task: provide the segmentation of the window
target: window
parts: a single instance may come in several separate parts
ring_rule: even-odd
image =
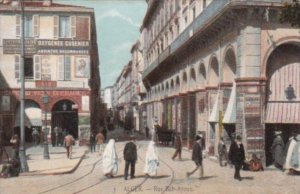
[[[35,80],[40,80],[41,78],[41,56],[34,56],[34,67],[35,65],[34,70],[34,76]]]
[[[20,56],[19,55],[15,55],[15,77],[16,79],[20,79]]]
[[[193,21],[196,17],[196,7],[193,7],[192,12]]]
[[[186,26],[188,22],[188,18],[187,13],[184,17],[184,20]]]
[[[81,18],[83,19],[78,21],[80,22],[77,24],[86,30],[82,31],[80,28],[78,32],[76,32],[76,17],[74,16],[59,16],[59,22],[58,20],[58,16],[55,16],[54,19],[54,37],[57,37],[58,32],[60,38],[71,38],[76,37],[76,33],[79,33],[79,35],[84,37],[84,38],[88,39],[89,35],[89,18],[87,17]]]
[[[58,72],[58,80],[71,80],[71,60],[70,56],[61,56],[59,57]]]
[[[27,37],[33,37],[33,30],[32,32],[33,27],[32,23],[33,19],[32,21],[32,16],[25,16],[24,19],[24,36]]]
[[[171,26],[169,30],[170,30],[170,41],[174,40],[173,39],[173,35],[174,37],[173,32],[173,30]]]
[[[25,57],[24,60],[24,78],[27,79],[33,79],[34,74],[33,65],[33,58],[31,57]]]
[[[206,8],[206,0],[203,0],[203,9]]]
[[[28,15],[24,16],[24,37],[38,37],[39,35],[39,15]],[[16,15],[16,36],[19,37],[21,36],[21,17],[20,15]]]
[[[70,17],[62,16],[60,16],[59,19],[59,37],[62,38],[69,38],[71,34],[70,31]]]
[[[175,9],[176,11],[180,9],[180,0],[175,0]]]
[[[179,35],[180,31],[179,21],[176,21],[175,26],[176,24],[176,35]]]

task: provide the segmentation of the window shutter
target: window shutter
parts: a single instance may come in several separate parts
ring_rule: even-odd
[[[74,38],[76,37],[76,16],[72,16],[70,17],[71,21],[71,37]]]
[[[16,36],[19,37],[21,36],[21,16],[20,15],[16,15]]]
[[[54,31],[53,34],[54,38],[58,38],[59,28],[59,17],[58,16],[54,16],[54,25],[53,23],[54,27],[54,29],[53,27]]]
[[[19,55],[15,55],[15,77],[16,79],[20,79],[20,56]]]
[[[34,76],[35,80],[41,80],[41,56],[34,56]]]
[[[39,21],[40,23],[39,19],[39,15],[34,15],[33,18],[33,35],[34,37],[38,37],[39,35]]]
[[[59,56],[58,67],[58,80],[64,80],[64,56]]]
[[[70,56],[66,56],[65,59],[65,80],[71,80],[71,60]]]

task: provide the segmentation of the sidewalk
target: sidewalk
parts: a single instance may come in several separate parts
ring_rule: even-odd
[[[67,159],[66,153],[66,149],[63,147],[53,147],[49,144],[49,154],[50,158],[49,160],[43,159],[43,155],[44,149],[42,146],[38,145],[39,146],[33,146],[26,149],[26,153],[27,161],[29,169],[29,172],[22,173],[18,176],[24,176],[47,175],[55,175],[71,173],[75,171],[82,161],[87,153],[88,147],[84,146],[76,146],[78,145],[73,146],[72,159]],[[0,169],[3,169],[1,164]]]
[[[77,142],[75,146],[73,146],[72,159],[67,159],[66,153],[66,149],[63,147],[53,147],[49,143],[49,154],[50,158],[49,160],[43,159],[44,147],[40,145],[36,146],[33,145],[26,148],[26,153],[27,161],[29,169],[29,172],[20,173],[19,176],[27,176],[50,175],[56,175],[72,173],[76,170],[85,156],[89,151],[88,146],[79,146]],[[108,139],[113,138],[119,141],[126,141],[130,139],[131,131],[124,131],[124,129],[121,128],[108,131],[107,136],[108,134]],[[144,135],[137,132],[133,132],[137,140],[144,139]],[[11,147],[6,147],[7,152],[11,157],[12,153]],[[0,164],[0,172],[1,170],[4,163]]]

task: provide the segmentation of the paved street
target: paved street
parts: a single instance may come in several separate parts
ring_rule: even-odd
[[[21,194],[25,193],[36,194],[48,194],[53,193],[57,194],[86,193],[96,194],[105,193],[195,193],[247,193],[264,194],[268,193],[289,194],[300,194],[300,189],[299,184],[300,176],[292,176],[286,175],[276,169],[268,168],[263,172],[256,172],[242,171],[241,174],[244,180],[240,181],[232,179],[234,169],[229,167],[219,167],[218,163],[209,159],[204,159],[204,178],[200,180],[197,178],[196,173],[187,179],[185,175],[188,170],[190,171],[194,168],[194,164],[190,159],[191,152],[185,150],[183,153],[183,161],[171,160],[174,149],[169,147],[158,147],[158,151],[160,160],[160,165],[157,177],[153,178],[145,178],[143,174],[144,160],[148,141],[137,141],[139,158],[136,167],[136,178],[134,179],[125,181],[123,177],[125,163],[122,157],[122,153],[125,141],[116,143],[119,159],[119,169],[118,174],[114,179],[109,179],[103,176],[101,165],[101,157],[96,153],[88,153],[75,172],[70,174],[56,175],[48,175],[20,176],[15,178],[1,179],[0,190],[0,194]],[[62,151],[61,148],[50,148],[54,153],[56,149]],[[74,148],[84,150],[84,147],[78,148]]]

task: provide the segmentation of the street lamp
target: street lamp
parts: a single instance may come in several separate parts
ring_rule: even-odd
[[[24,34],[24,0],[19,0],[19,1],[21,8],[21,27],[20,46],[20,52],[21,56],[20,61],[20,84],[21,82],[20,91],[20,128],[21,138],[19,152],[21,167],[21,172],[28,172],[29,170],[26,158],[25,149],[25,145],[24,147],[25,141],[25,136],[24,117],[25,111],[24,107],[25,101],[25,92],[24,73],[24,59],[25,53]]]
[[[44,149],[43,158],[46,159],[50,159],[49,152],[48,144],[48,140],[47,133],[48,135],[47,122],[47,105],[49,102],[49,97],[47,93],[45,92],[43,96],[42,97],[42,101],[45,106],[45,123],[44,138]]]

